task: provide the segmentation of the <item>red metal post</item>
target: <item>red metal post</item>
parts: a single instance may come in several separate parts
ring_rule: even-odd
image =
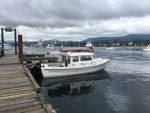
[[[23,50],[22,47],[22,35],[18,35],[18,57],[21,65],[22,61]]]

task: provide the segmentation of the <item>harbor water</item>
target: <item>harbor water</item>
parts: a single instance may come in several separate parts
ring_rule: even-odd
[[[95,54],[105,54],[113,56],[112,60],[104,70],[93,74],[85,75],[80,75],[71,77],[55,78],[43,79],[41,82],[41,92],[47,102],[52,104],[53,108],[56,109],[57,113],[149,113],[150,111],[150,52],[145,52],[140,48],[118,48],[114,51],[115,50],[105,50],[105,48],[98,47],[94,49]],[[32,47],[24,50],[24,52],[31,53],[45,53],[53,51],[45,48],[36,48]]]

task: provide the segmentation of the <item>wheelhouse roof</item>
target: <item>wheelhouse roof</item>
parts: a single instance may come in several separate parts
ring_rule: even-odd
[[[54,51],[49,53],[51,55],[56,55],[69,56],[90,56],[95,54],[91,52],[62,52],[58,51]]]
[[[86,52],[60,52],[60,55],[65,56],[89,56],[94,55],[94,53]]]
[[[62,47],[61,52],[93,52],[91,49],[83,47],[77,47],[79,48],[75,47],[73,48],[63,48]]]

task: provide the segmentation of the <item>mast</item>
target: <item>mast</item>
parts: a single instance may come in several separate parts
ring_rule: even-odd
[[[124,47],[125,45],[125,39],[124,41]]]
[[[110,47],[111,45],[111,36],[109,42],[110,40]]]

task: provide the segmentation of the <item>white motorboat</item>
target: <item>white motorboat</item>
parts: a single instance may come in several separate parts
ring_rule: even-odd
[[[29,47],[25,46],[23,47],[26,49]]]
[[[110,50],[115,50],[115,48],[113,47],[108,47],[105,49]]]
[[[48,44],[46,48],[55,49],[55,46],[53,45]]]
[[[84,50],[86,49],[70,50],[70,49],[68,50],[63,50],[59,52],[60,51],[54,52],[61,56],[61,64],[58,66],[54,66],[44,63],[45,64],[41,64],[41,70],[44,78],[52,77],[56,77],[69,76],[76,75],[87,74],[96,72],[100,70],[103,70],[108,64],[111,59],[112,58],[102,57],[95,57],[94,53],[90,50],[88,49]],[[52,54],[51,52],[50,54]]]
[[[28,46],[24,44],[22,45],[25,50],[26,48],[27,50]]]
[[[86,44],[86,47],[90,48],[94,46],[92,44],[91,41],[88,41]]]
[[[86,43],[86,47],[90,49],[94,52],[94,49],[92,48],[94,48],[92,43],[93,42],[89,41]]]
[[[108,50],[115,50],[115,48],[111,46],[113,42],[112,41],[110,36],[110,46],[105,49]]]
[[[150,44],[145,48],[144,47],[143,51],[150,51]]]
[[[8,50],[13,49],[11,48],[13,47],[8,44],[3,44],[4,50]],[[1,47],[0,46],[0,48],[1,48]]]

